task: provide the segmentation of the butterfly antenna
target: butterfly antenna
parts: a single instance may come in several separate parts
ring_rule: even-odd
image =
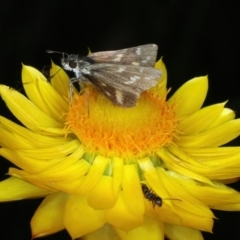
[[[63,59],[64,58],[64,54],[68,56],[70,56],[66,53],[57,51],[47,50],[46,51],[46,52],[52,54],[50,53],[55,53],[62,54],[63,55]]]

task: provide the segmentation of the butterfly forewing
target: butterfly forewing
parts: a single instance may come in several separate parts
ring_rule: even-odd
[[[120,50],[99,52],[93,53],[87,56],[92,59],[97,63],[108,63],[126,65],[142,66],[149,67],[154,67],[154,65],[156,61],[158,46],[154,44],[148,44],[140,46]]]

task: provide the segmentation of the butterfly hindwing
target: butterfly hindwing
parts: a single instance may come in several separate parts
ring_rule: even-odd
[[[121,90],[120,90],[114,87],[110,86],[106,84],[102,81],[100,82],[99,80],[103,75],[96,73],[94,74],[89,76],[88,79],[99,91],[115,105],[127,108],[135,106],[139,95],[137,92],[133,92],[127,90],[129,89]]]
[[[161,76],[161,71],[152,68],[144,67],[139,67],[130,65],[126,66],[127,65],[102,64],[93,64],[86,69],[88,74],[84,74],[84,77],[87,79],[95,86],[109,99],[116,105],[128,107],[134,106],[140,94],[150,88],[156,85]],[[129,104],[126,103],[129,101]]]

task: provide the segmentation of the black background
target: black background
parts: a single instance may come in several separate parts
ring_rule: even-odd
[[[148,0],[143,1],[127,0],[119,1],[115,0],[109,1],[58,1],[54,0],[28,1],[1,0],[0,8],[0,83],[16,88],[20,87],[21,77],[21,63],[33,66],[40,70],[50,63],[49,56],[45,51],[48,49],[70,53],[80,53],[84,55],[88,53],[87,46],[92,52],[119,49],[150,43],[156,43],[159,47],[159,57],[163,56],[168,72],[168,87],[172,87],[172,93],[187,80],[197,76],[209,75],[209,90],[205,105],[226,101],[228,99],[227,107],[234,109],[238,118],[240,110],[239,83],[239,9],[236,1],[190,0]],[[0,239],[7,240],[30,240],[29,222],[41,199],[0,204]],[[227,212],[215,211],[217,219],[213,230],[214,234],[204,234],[205,240],[228,239],[240,239],[240,214]],[[0,178],[4,179],[10,163],[1,158],[0,163]],[[11,114],[6,108],[4,102],[0,101],[1,115],[14,119]],[[43,239],[70,239],[66,232],[62,232],[54,235]],[[59,64],[60,56],[50,56]],[[239,184],[231,185],[236,189],[240,189]],[[235,145],[240,143],[238,139],[231,144]]]

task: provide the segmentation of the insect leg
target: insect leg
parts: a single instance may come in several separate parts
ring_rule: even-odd
[[[81,80],[76,78],[71,78],[69,81],[69,88],[70,94],[69,92],[70,96],[70,103],[72,103],[73,93],[73,83],[77,82],[81,82]]]

